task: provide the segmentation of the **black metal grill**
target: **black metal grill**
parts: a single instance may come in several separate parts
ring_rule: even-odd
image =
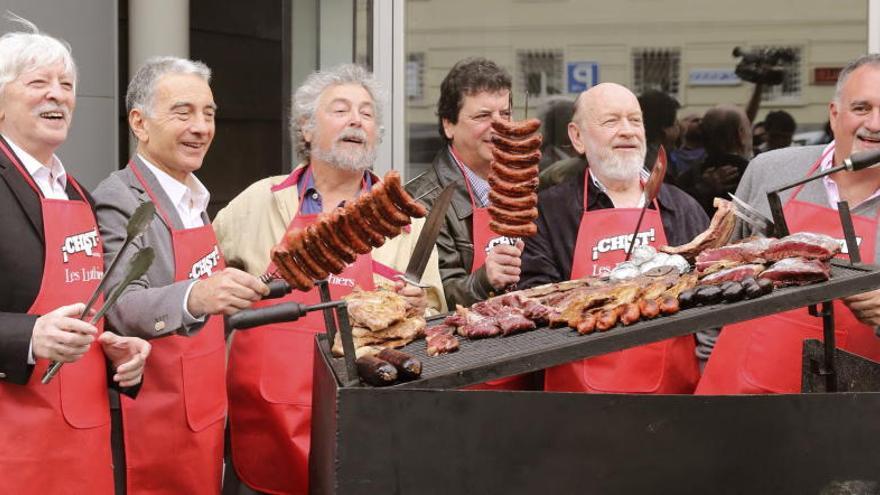
[[[454,353],[428,357],[425,352],[426,342],[421,338],[400,350],[421,360],[424,367],[420,380],[396,384],[394,388],[457,388],[507,376],[538,370],[579,359],[603,354],[758,317],[811,305],[880,287],[880,267],[873,265],[851,265],[835,262],[832,266],[832,277],[829,281],[800,287],[780,288],[770,294],[754,300],[687,309],[673,315],[640,322],[629,326],[619,325],[607,331],[582,336],[568,327],[556,328],[541,328],[516,335],[475,340],[460,338],[460,349]],[[344,358],[330,358],[338,383],[354,383],[346,379],[346,367]],[[319,339],[319,349],[326,355],[331,355],[326,340],[322,335]],[[443,318],[435,318],[428,325],[439,324]]]

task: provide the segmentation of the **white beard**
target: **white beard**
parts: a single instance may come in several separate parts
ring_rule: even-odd
[[[342,139],[350,135],[366,139],[366,134],[362,131],[344,131],[333,143],[331,147],[327,150],[315,148],[310,151],[311,157],[325,162],[343,170],[350,171],[364,171],[371,167],[374,163],[377,157],[377,151],[376,146],[368,143],[365,146],[352,149],[344,149],[340,144]],[[317,129],[315,135],[317,142]]]
[[[588,142],[586,152],[587,162],[591,168],[598,171],[602,176],[615,181],[625,181],[632,180],[639,177],[641,171],[644,166],[644,160],[646,151],[643,144],[638,153],[616,153],[612,150],[596,146],[591,146]]]

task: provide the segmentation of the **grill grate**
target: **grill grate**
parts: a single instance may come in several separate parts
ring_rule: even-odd
[[[581,336],[568,327],[556,328],[541,328],[512,336],[473,340],[459,338],[460,349],[454,353],[428,357],[425,352],[426,346],[424,338],[413,342],[400,350],[421,360],[423,365],[422,375],[419,380],[392,385],[401,388],[457,388],[511,375],[533,371],[587,357],[599,355],[723,325],[802,307],[874,289],[880,285],[880,267],[873,265],[850,265],[834,262],[832,266],[832,277],[829,281],[805,286],[776,289],[773,293],[754,300],[687,309],[673,315],[640,322],[626,327],[619,325],[605,332]],[[343,358],[331,358],[330,361],[339,384],[345,383],[345,362]],[[326,338],[320,340],[320,351],[329,354]],[[429,321],[429,327],[441,323],[444,318],[440,317]]]

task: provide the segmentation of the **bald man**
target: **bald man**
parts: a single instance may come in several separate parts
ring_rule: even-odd
[[[646,173],[643,166],[646,147],[642,113],[636,96],[624,86],[604,82],[579,95],[568,131],[573,147],[587,159],[585,165],[579,173],[541,192],[539,198],[538,234],[526,241],[522,260],[523,272],[521,282],[522,287],[606,274],[625,257],[626,242],[614,242],[632,236],[644,200],[642,196]],[[545,370],[545,390],[608,393],[691,393],[699,378],[694,337],[689,335]],[[676,187],[665,184],[659,190],[657,199],[648,206],[638,237],[641,242],[656,246],[685,244],[708,226],[708,218],[696,202]]]

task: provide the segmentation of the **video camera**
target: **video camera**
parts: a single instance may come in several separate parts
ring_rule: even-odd
[[[782,83],[785,75],[785,66],[795,61],[796,56],[794,50],[790,48],[759,48],[744,52],[740,47],[735,47],[732,53],[734,57],[742,57],[735,69],[735,73],[742,80],[758,84],[773,85],[778,85]]]

